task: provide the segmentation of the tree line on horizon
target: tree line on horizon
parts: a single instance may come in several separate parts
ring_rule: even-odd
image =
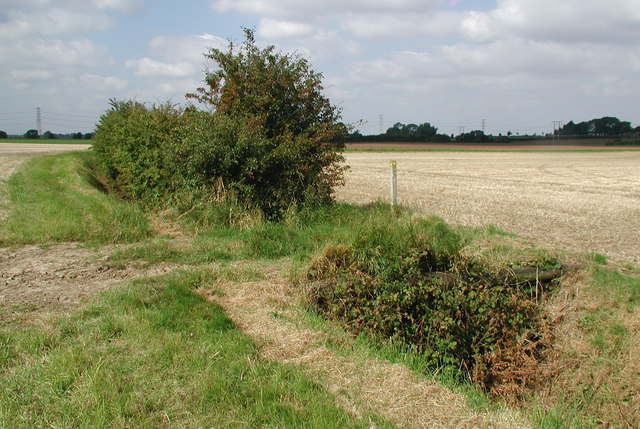
[[[41,136],[36,129],[29,129],[21,136],[10,136],[4,131],[0,130],[0,139],[6,139],[10,137],[15,137],[27,139],[40,139],[40,138],[48,140],[54,139],[77,140],[88,140],[92,139],[95,134],[94,132],[88,133],[77,132],[75,133],[54,133],[50,131],[45,131]]]
[[[475,130],[457,135],[438,133],[438,128],[427,122],[420,124],[397,122],[384,133],[375,135],[363,135],[357,130],[347,135],[347,142],[423,142],[438,143],[461,142],[488,143],[505,143],[515,139],[519,141],[540,137],[538,134],[513,136],[510,131],[505,135],[500,134],[496,136],[487,134],[480,130]],[[629,121],[622,121],[616,117],[606,116],[576,123],[572,120],[567,123],[547,136],[560,136],[578,138],[591,138],[636,136],[640,134],[640,126],[633,127]],[[90,140],[96,133],[70,133],[64,134],[45,131],[41,136],[36,129],[29,129],[21,136],[26,139],[65,139]],[[10,138],[8,134],[0,129],[0,139]]]
[[[514,136],[510,131],[505,135],[501,134],[497,136],[486,134],[480,130],[475,130],[457,135],[438,133],[438,128],[427,122],[420,124],[411,123],[407,124],[397,122],[383,133],[371,135],[363,135],[357,130],[349,134],[347,140],[349,142],[423,142],[438,143],[461,142],[488,143],[504,143],[514,140],[519,141],[543,137],[545,135],[522,135]],[[615,117],[606,116],[601,118],[582,122],[576,124],[573,120],[546,136],[561,136],[577,138],[592,138],[632,136],[640,134],[640,126],[633,128],[630,122],[622,121]]]

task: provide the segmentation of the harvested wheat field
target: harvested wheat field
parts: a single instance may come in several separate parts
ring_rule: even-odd
[[[446,221],[469,226],[492,225],[517,234],[541,246],[605,254],[614,260],[640,264],[640,151],[590,152],[503,152],[478,151],[474,152],[352,152],[346,154],[347,163],[352,168],[346,175],[346,186],[337,190],[338,201],[364,203],[389,199],[390,160],[396,160],[398,171],[398,200],[400,204],[443,217]]]

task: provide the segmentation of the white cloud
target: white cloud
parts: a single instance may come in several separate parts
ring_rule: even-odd
[[[93,4],[100,9],[111,9],[126,13],[133,13],[142,10],[144,6],[144,0],[93,0]]]
[[[95,91],[103,93],[111,93],[114,91],[120,91],[125,90],[128,86],[128,81],[120,78],[109,76],[105,77],[87,73],[85,73],[79,78],[80,82],[90,90],[95,92]]]
[[[134,69],[136,75],[147,77],[169,77],[173,78],[180,77],[185,77],[193,74],[195,70],[192,63],[187,62],[171,63],[166,63],[150,59],[151,58],[144,58],[137,60],[132,60],[126,61],[125,65],[130,68]]]
[[[342,14],[337,18],[341,29],[360,39],[398,39],[419,36],[444,36],[454,33],[462,17],[461,13],[449,11],[436,11],[438,12],[418,13],[412,12],[391,14],[369,13],[352,13]]]
[[[203,55],[207,52],[208,48],[223,48],[227,46],[228,42],[220,37],[205,33],[206,34],[187,36],[161,36],[155,37],[149,42],[149,47],[151,55],[158,57],[168,62],[192,62],[195,64],[202,64],[205,60]]]
[[[83,13],[56,8],[40,11],[7,11],[5,22],[0,22],[0,39],[10,40],[23,39],[27,37],[46,36],[79,33],[86,33],[92,31],[103,30],[109,27],[109,21],[106,16]]]
[[[96,44],[87,39],[78,39],[69,41],[58,39],[44,39],[38,38],[18,41],[14,43],[0,46],[0,63],[8,65],[15,70],[26,70],[41,69],[44,65],[53,74],[68,72],[70,68],[79,68],[103,66],[112,64],[113,60],[108,54],[106,48]]]
[[[19,70],[13,69],[9,71],[9,74],[14,81],[20,83],[32,81],[40,81],[50,79],[54,74],[49,70],[38,69],[24,70]]]
[[[500,25],[491,18],[489,14],[472,11],[464,18],[463,18],[460,24],[460,29],[463,35],[468,39],[475,42],[486,42],[495,38],[499,33],[499,29]]]
[[[617,43],[621,42],[632,43],[636,42],[640,36],[640,6],[637,0],[610,0],[606,2],[577,0],[564,0],[560,2],[553,0],[499,0],[497,8],[489,12],[476,12],[462,28],[472,38],[479,34],[473,30],[474,26],[486,35],[492,32],[495,37],[511,35],[512,36],[569,43]],[[483,28],[490,29],[490,32],[482,31]]]
[[[266,18],[260,20],[258,32],[260,36],[273,40],[278,40],[303,37],[312,35],[317,31],[314,26],[306,23],[296,22]]]
[[[331,0],[304,2],[297,0],[214,0],[212,4],[213,9],[220,13],[234,10],[242,13],[251,14],[267,17],[288,18],[295,18],[301,20],[312,20],[321,15],[334,15],[348,12],[357,13],[377,12],[381,13],[404,12],[422,12],[436,9],[444,4],[444,0],[397,0],[393,1],[383,0]]]
[[[386,58],[356,63],[352,66],[349,74],[352,85],[365,84],[382,84],[412,90],[418,87],[428,90],[435,87],[472,88],[479,91],[492,89],[503,92],[526,90],[535,91],[537,87],[552,88],[579,88],[583,82],[596,81],[602,76],[609,76],[608,87],[623,88],[623,84],[633,72],[632,66],[620,67],[611,74],[609,65],[622,55],[623,47],[616,50],[600,45],[583,45],[580,51],[559,43],[518,39],[506,39],[483,45],[459,44],[439,47],[427,52],[406,51],[396,52]]]

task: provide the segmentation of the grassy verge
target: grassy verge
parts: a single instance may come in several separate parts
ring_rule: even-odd
[[[571,313],[560,314],[566,318],[559,325],[555,347],[554,364],[560,368],[568,366],[569,370],[559,371],[536,396],[539,402],[545,405],[539,413],[533,413],[540,427],[559,428],[640,427],[640,398],[637,394],[640,388],[639,376],[640,362],[640,281],[637,270],[624,270],[631,272],[624,273],[618,268],[607,267],[594,263],[590,269],[589,280],[576,296],[570,297],[567,303],[572,309]]]
[[[216,427],[368,427],[369,423],[358,420],[336,407],[333,398],[290,366],[264,362],[258,357],[255,345],[237,329],[218,307],[197,294],[195,289],[214,280],[208,272],[195,270],[135,282],[129,286],[105,295],[73,316],[53,320],[43,327],[33,327],[25,331],[3,332],[0,337],[0,378],[3,388],[0,392],[0,427]]]
[[[0,227],[0,244],[23,244],[49,242],[78,241],[97,243],[120,243],[137,241],[149,235],[149,227],[146,214],[137,205],[121,201],[114,197],[103,193],[89,184],[86,178],[87,171],[84,164],[92,154],[85,153],[73,153],[63,155],[39,157],[31,160],[21,167],[7,182],[8,199],[11,209],[6,219]]]

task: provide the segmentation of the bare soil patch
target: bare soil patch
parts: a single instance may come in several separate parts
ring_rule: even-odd
[[[337,190],[338,199],[345,202],[364,203],[389,199],[389,160],[397,160],[399,203],[427,213],[440,216],[449,222],[470,226],[479,226],[490,224],[515,233],[541,246],[581,251],[602,253],[622,262],[640,263],[640,242],[637,238],[640,230],[640,176],[637,171],[640,164],[640,151],[624,152],[462,152],[346,153],[346,159],[351,168],[346,177],[346,186]]]
[[[104,264],[109,255],[119,249],[113,246],[96,249],[84,248],[74,243],[19,247],[17,248],[0,248],[0,325],[20,323],[27,323],[42,314],[55,310],[59,310],[81,302],[84,298],[133,278],[158,274],[169,271],[172,267],[161,265],[148,270],[132,266],[115,268]],[[0,143],[0,187],[4,186],[9,176],[14,172],[16,167],[31,157],[87,149],[91,145]]]
[[[39,315],[55,310],[61,310],[80,303],[86,298],[97,293],[136,278],[163,274],[176,268],[166,264],[157,265],[152,268],[144,268],[133,265],[116,267],[107,263],[109,255],[116,251],[119,247],[111,246],[98,249],[85,248],[73,243],[51,245],[25,246],[18,248],[0,248],[0,324],[28,323]]]

